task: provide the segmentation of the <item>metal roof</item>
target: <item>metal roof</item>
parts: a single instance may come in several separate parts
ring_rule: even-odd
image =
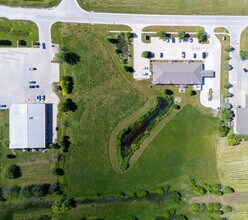
[[[185,85],[199,85],[203,84],[203,77],[214,77],[214,71],[210,70],[203,70],[203,64],[200,62],[153,62],[153,83],[154,85],[159,84],[164,84]]]
[[[235,133],[242,134],[248,134],[248,95],[246,95],[246,99],[245,108],[238,108],[236,109],[235,122],[236,120],[235,127]]]
[[[10,122],[10,143],[9,145],[11,149],[34,148],[46,148],[46,111],[45,104],[13,104],[10,108],[10,116],[9,120]]]

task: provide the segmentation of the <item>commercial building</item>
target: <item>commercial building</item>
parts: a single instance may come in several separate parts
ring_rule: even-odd
[[[164,62],[160,62],[154,61],[152,65],[152,71],[153,77],[152,81],[154,85],[164,84],[167,85],[200,85],[204,84],[204,77],[214,77],[214,71],[210,70],[203,70],[204,66],[202,62],[188,62],[190,61],[182,62],[177,61],[171,62],[172,61]]]
[[[246,103],[244,108],[238,108],[236,109],[235,120],[234,132],[238,134],[248,134],[248,95],[246,95]]]
[[[46,105],[44,104],[35,103],[33,104],[13,104],[10,108],[9,124],[10,128],[10,141],[9,145],[10,149],[22,149],[29,148],[27,149],[40,148],[46,148]]]

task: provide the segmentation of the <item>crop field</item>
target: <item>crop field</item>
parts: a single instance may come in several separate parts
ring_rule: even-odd
[[[124,1],[120,0],[107,0],[103,1],[95,0],[78,0],[78,2],[82,8],[88,11],[105,12],[125,13],[156,14],[171,14],[194,15],[192,14],[201,15],[248,15],[248,2],[244,0],[181,0],[166,1],[162,0],[151,1],[147,0],[135,0],[137,1],[129,0]]]
[[[15,7],[26,7],[43,8],[47,8],[55,6],[59,4],[61,0],[0,0],[0,4]]]

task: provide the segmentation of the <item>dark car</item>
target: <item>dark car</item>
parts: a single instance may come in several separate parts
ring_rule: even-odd
[[[163,58],[163,53],[160,53],[160,58]]]
[[[28,84],[36,84],[36,81],[29,81]]]
[[[194,58],[194,60],[197,56],[195,52],[193,56]]]
[[[29,86],[30,89],[37,88],[34,86]]]
[[[0,108],[6,108],[7,106],[3,104],[1,106],[0,104]]]
[[[204,51],[202,54],[202,58],[205,59],[206,57],[206,53]]]
[[[175,43],[175,37],[172,37],[172,43]]]
[[[248,69],[244,68],[243,69],[246,74],[248,71]]]
[[[185,58],[186,57],[186,53],[184,52],[182,52],[182,58]]]

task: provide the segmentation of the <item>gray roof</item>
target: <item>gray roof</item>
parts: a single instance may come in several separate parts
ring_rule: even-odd
[[[236,113],[236,130],[235,132],[239,134],[248,134],[248,108],[237,108]]]
[[[236,129],[235,128],[235,133],[242,134],[248,134],[248,95],[246,95],[246,99],[245,108],[237,108],[236,111],[235,119],[236,121],[235,125]]]
[[[9,145],[11,149],[34,148],[46,148],[46,111],[45,104],[13,104],[10,108],[10,143]]]
[[[200,62],[153,62],[153,83],[154,85],[159,84],[164,84],[185,85],[199,85],[203,84],[203,77],[214,77],[214,71],[210,70],[203,70],[203,64]]]

